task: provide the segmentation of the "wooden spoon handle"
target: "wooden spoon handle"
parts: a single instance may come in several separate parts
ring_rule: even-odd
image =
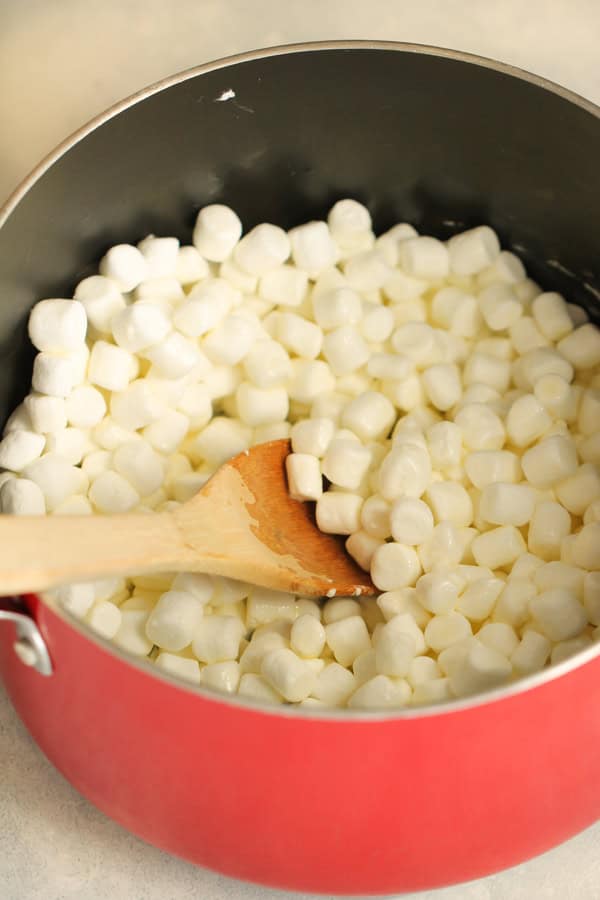
[[[68,516],[36,517],[0,516],[0,591],[5,594],[42,590],[64,582],[85,581],[97,577],[182,568],[197,554],[186,545],[176,521],[169,513],[74,517]]]

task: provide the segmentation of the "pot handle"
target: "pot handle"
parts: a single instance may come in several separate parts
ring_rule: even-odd
[[[13,650],[22,663],[34,669],[43,676],[50,676],[53,671],[52,662],[44,639],[34,619],[22,602],[13,597],[0,597],[0,622],[12,622],[15,626],[17,638],[13,645]]]

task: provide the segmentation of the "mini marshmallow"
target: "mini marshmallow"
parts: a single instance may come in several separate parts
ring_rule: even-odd
[[[349,708],[358,709],[389,709],[400,708],[407,705],[410,701],[412,693],[410,686],[405,679],[395,678],[380,674],[363,683],[350,697],[347,704]]]
[[[37,354],[34,360],[32,380],[32,386],[35,391],[42,394],[64,398],[68,397],[78,381],[76,369],[73,359],[69,356],[46,352],[42,352]]]
[[[344,274],[350,288],[364,293],[379,290],[388,280],[392,273],[392,269],[387,263],[384,255],[376,249],[371,249],[354,254],[347,259],[344,266]]]
[[[106,471],[98,476],[93,482],[89,490],[89,498],[96,508],[102,513],[124,513],[129,511],[139,504],[140,497],[128,480],[116,472]]]
[[[427,446],[431,460],[432,467],[439,470],[456,466],[460,463],[462,455],[462,433],[460,427],[453,422],[443,421],[434,424],[428,428],[426,434]]]
[[[47,510],[51,512],[71,495],[84,492],[87,485],[87,478],[83,472],[61,457],[53,453],[47,453],[24,468],[23,473],[24,477],[36,483],[44,495]]]
[[[308,290],[308,275],[304,272],[289,265],[283,265],[270,270],[261,277],[258,292],[259,296],[273,304],[292,307],[300,306],[306,298]]]
[[[210,422],[198,435],[194,441],[195,452],[211,467],[217,467],[230,458],[249,448],[251,440],[251,430],[242,424],[223,417],[215,417]]]
[[[139,379],[130,383],[125,390],[113,393],[110,402],[110,414],[114,421],[123,427],[132,431],[143,427],[160,418],[166,410],[166,404],[164,398],[153,383],[146,379]]]
[[[234,261],[243,270],[253,275],[261,276],[284,263],[290,254],[291,247],[289,238],[285,231],[277,226],[265,223],[255,227],[242,238],[236,246],[233,252]]]
[[[163,482],[164,476],[164,464],[159,454],[155,452],[145,440],[140,438],[120,445],[114,452],[111,464],[117,472],[128,480],[141,497],[145,497],[151,494],[159,488]]]
[[[328,706],[343,706],[349,697],[355,690],[357,686],[357,680],[351,671],[336,662],[331,662],[318,674],[312,695]]]
[[[493,613],[494,621],[509,624],[516,628],[522,626],[529,618],[529,603],[537,593],[535,583],[523,578],[511,578],[502,590],[497,600]]]
[[[494,283],[483,289],[479,295],[479,301],[481,312],[488,327],[493,331],[502,331],[511,327],[522,315],[523,307],[520,301],[509,285],[500,283]]]
[[[600,497],[600,474],[596,466],[588,463],[579,466],[575,473],[555,486],[556,499],[573,515],[583,516],[588,506]]]
[[[476,537],[471,544],[471,551],[477,564],[488,567],[493,570],[512,564],[518,556],[526,550],[526,544],[521,534],[516,527],[509,525],[493,529]]]
[[[417,653],[422,653],[425,649],[425,641],[421,631],[408,614],[397,616],[390,620],[381,628],[375,650],[375,657],[376,671],[380,674],[398,677],[406,677],[409,673],[411,665]]]
[[[483,644],[497,651],[506,657],[510,659],[512,655],[519,645],[519,639],[513,627],[508,624],[499,622],[485,624],[477,633],[477,639]]]
[[[513,483],[519,481],[521,477],[521,468],[519,459],[513,452],[498,450],[482,450],[468,454],[465,460],[465,470],[470,480],[479,490],[483,490],[487,485],[497,482]]]
[[[177,257],[175,263],[174,274],[175,278],[183,285],[188,285],[193,284],[209,276],[210,272],[209,265],[194,246],[183,246],[178,248]]]
[[[576,536],[573,546],[573,560],[574,564],[588,570],[594,570],[598,569],[600,560],[598,553],[598,548],[600,545],[600,522],[593,522],[586,524]]]
[[[421,544],[428,540],[433,535],[434,521],[431,510],[427,504],[417,498],[401,497],[393,502],[390,511],[386,510],[389,520],[392,536],[399,543],[414,546]],[[365,515],[363,506],[363,517]]]
[[[78,349],[85,339],[87,324],[87,318],[85,309],[79,301],[63,299],[50,299],[37,302],[31,311],[29,318],[28,329],[30,339],[38,350],[57,353]]]
[[[240,680],[240,668],[238,662],[231,660],[204,666],[200,673],[200,683],[204,686],[225,693],[235,693],[238,688]]]
[[[501,450],[505,440],[505,429],[500,417],[485,405],[477,403],[472,403],[464,406],[457,412],[454,418],[455,423],[461,428],[464,445],[471,450]]]
[[[96,341],[91,351],[88,372],[88,377],[91,383],[110,391],[124,391],[131,380],[135,379],[138,374],[138,363],[134,355],[127,350],[113,345],[104,341]]]
[[[349,667],[360,654],[371,648],[371,643],[366,625],[362,617],[358,615],[353,615],[325,625],[326,641],[339,665]]]
[[[384,459],[379,474],[380,494],[387,500],[393,500],[401,496],[420,498],[427,488],[431,478],[431,465],[428,452],[421,447],[411,444],[404,444],[391,450]]]
[[[505,683],[510,677],[512,673],[511,663],[500,652],[477,641],[468,651],[463,662],[453,670],[449,677],[451,691],[456,696],[465,696],[492,688]]]
[[[532,302],[531,311],[538,328],[546,338],[554,342],[558,341],[573,330],[573,325],[564,299],[560,294],[552,292],[540,293]]]
[[[474,275],[494,263],[500,254],[500,245],[496,233],[487,226],[479,226],[450,238],[447,244],[449,257],[450,271],[460,275]]]
[[[192,644],[194,655],[201,661],[209,664],[236,659],[238,655],[240,642],[245,632],[245,624],[235,616],[226,615],[224,616],[207,616],[201,617],[195,629],[195,633]]]
[[[451,611],[434,616],[425,627],[425,640],[428,646],[438,653],[468,637],[472,634],[471,626],[468,620],[458,612]]]
[[[312,303],[314,318],[318,326],[325,331],[332,330],[345,324],[356,325],[360,322],[363,316],[363,305],[359,293],[344,285],[327,292],[324,292],[312,297]]]
[[[199,684],[201,680],[201,674],[198,661],[167,652],[163,651],[156,656],[155,665],[160,669],[183,680],[191,682],[195,684]],[[224,691],[228,690],[222,678],[219,683],[219,688]],[[203,683],[208,680],[210,679],[203,679]]]
[[[562,641],[578,636],[587,625],[587,617],[584,609],[572,592],[565,588],[554,588],[538,595],[531,600],[530,609],[536,623],[544,634],[553,641]]]
[[[159,278],[174,275],[177,263],[179,247],[179,239],[172,237],[157,237],[153,235],[149,235],[138,243],[137,247],[146,260],[147,272],[146,278]]]
[[[293,261],[298,268],[308,273],[309,277],[314,278],[322,272],[335,264],[337,260],[338,252],[329,230],[327,223],[320,221],[313,221],[297,227],[289,231],[289,236]]]
[[[190,426],[193,430],[201,429],[210,422],[213,412],[211,392],[205,378],[205,382],[200,384],[191,384],[186,387],[177,404],[177,410],[189,418]],[[232,382],[232,389],[236,386]]]
[[[591,624],[596,626],[600,625],[600,572],[590,572],[585,574],[583,587],[584,607],[588,618]]]
[[[544,434],[552,423],[552,419],[540,401],[532,394],[525,394],[517,399],[511,406],[506,419],[506,428],[508,437],[515,446],[522,447],[530,445]]]
[[[364,571],[369,571],[372,559],[374,553],[383,542],[379,539],[373,537],[363,530],[361,530],[349,536],[345,544],[346,551],[358,564]]]
[[[316,506],[316,517],[318,528],[326,533],[341,534],[348,535],[360,530],[360,513],[363,502],[363,498],[357,494],[328,492],[318,498]]]
[[[46,452],[56,454],[69,462],[73,465],[78,465],[84,456],[93,449],[94,444],[91,442],[89,432],[81,429],[69,427],[61,430],[53,432],[47,435],[46,442]]]
[[[139,301],[127,307],[113,318],[111,325],[113,337],[118,346],[132,353],[136,353],[160,343],[168,334],[170,326],[168,318],[160,308],[150,303]]]
[[[444,278],[449,273],[449,254],[445,245],[440,241],[432,237],[420,237],[410,238],[401,242],[398,247],[398,258],[400,267],[408,276],[433,280]]]
[[[375,304],[364,304],[364,314],[359,326],[362,335],[368,342],[373,343],[384,342],[389,338],[395,326],[395,321],[392,311],[387,307]]]
[[[424,386],[429,400],[434,407],[442,411],[447,411],[459,401],[462,393],[462,386],[458,367],[454,365],[441,364],[432,366],[425,370],[422,377]]]
[[[242,233],[242,224],[236,213],[228,207],[220,204],[212,204],[202,208],[198,214],[193,232],[193,243],[197,250],[205,259],[216,262],[221,262],[230,256]]]
[[[151,612],[146,624],[146,634],[151,641],[163,649],[171,651],[179,651],[190,645],[203,615],[203,606],[191,593],[175,590],[170,590],[163,594]]]
[[[125,308],[126,304],[118,285],[113,281],[100,275],[96,275],[83,279],[77,286],[74,293],[74,299],[80,301],[85,310],[89,322],[98,332],[106,334],[111,332],[111,323],[114,316]]]
[[[465,551],[464,544],[460,530],[451,522],[444,521],[436,525],[430,538],[418,547],[419,559],[425,573],[437,569],[451,569],[460,563]]]
[[[463,485],[450,481],[443,482],[431,483],[425,493],[426,500],[431,508],[436,522],[449,521],[459,527],[468,527],[473,520],[473,505],[470,497]]]
[[[543,668],[549,658],[551,650],[551,645],[549,640],[542,634],[532,629],[528,629],[524,633],[521,641],[519,645],[512,654],[510,658],[515,671],[520,675],[524,675],[531,674]]]
[[[160,377],[171,379],[181,378],[191,372],[195,367],[198,372],[198,365],[203,362],[203,368],[205,372],[211,367],[207,359],[202,357],[194,342],[190,341],[177,332],[171,332],[161,343],[145,351],[143,355],[150,361]],[[199,374],[204,374],[200,369]]]
[[[144,256],[137,248],[127,244],[119,244],[110,248],[100,262],[99,267],[99,274],[116,282],[123,292],[129,292],[148,277],[148,265]]]
[[[109,416],[107,416],[92,430],[92,438],[99,446],[105,450],[112,450],[121,444],[132,439],[135,435],[133,431],[122,427]]]
[[[328,364],[321,360],[292,360],[292,378],[288,385],[288,392],[291,400],[304,404],[310,404],[318,398],[320,394],[328,393],[334,388],[336,383],[335,378]]]
[[[436,332],[431,326],[423,322],[408,322],[395,330],[391,338],[393,350],[411,359],[418,367],[422,368],[438,362],[438,349],[436,341]]]
[[[199,337],[209,332],[220,325],[232,307],[232,292],[228,285],[219,278],[202,283],[189,294],[188,300],[176,309],[173,316],[173,325],[187,337]]]
[[[335,427],[334,423],[328,418],[311,418],[297,423],[292,426],[291,433],[292,450],[296,453],[307,454],[322,458],[333,438]]]
[[[458,599],[459,590],[462,586],[460,579],[450,572],[438,571],[427,573],[421,576],[416,583],[416,598],[423,608],[434,615],[448,612],[454,608]]]
[[[286,419],[289,408],[289,399],[288,394],[284,387],[260,388],[248,382],[242,382],[237,389],[236,394],[237,409],[239,417],[244,424],[251,426],[270,424]]]
[[[290,438],[291,426],[289,422],[279,422],[268,425],[259,426],[254,429],[253,442],[255,444],[265,443],[275,440],[286,440]]]
[[[322,463],[322,473],[334,484],[352,491],[358,489],[369,468],[371,461],[370,451],[357,442],[352,440],[334,439],[330,444],[324,456]]]
[[[44,515],[46,511],[46,503],[44,495],[39,485],[34,481],[24,478],[10,478],[0,486],[0,509],[2,513],[16,515]]]
[[[504,587],[504,583],[501,579],[492,577],[483,577],[470,584],[461,595],[456,605],[457,610],[473,622],[480,622],[489,617],[493,611],[495,603]]]
[[[374,553],[371,563],[371,577],[376,587],[383,591],[394,590],[414,584],[421,572],[421,565],[416,551],[411,547],[394,542],[382,544]]]
[[[326,636],[325,630],[319,621],[313,616],[309,614],[305,614],[298,617],[292,625],[290,637],[290,645],[292,650],[301,657],[305,657],[314,658],[319,657],[325,644]]]
[[[569,533],[571,529],[571,519],[566,509],[558,503],[551,501],[545,501],[537,504],[530,522],[528,533],[528,546],[530,551],[544,560],[558,559],[560,555],[561,542]]]
[[[79,495],[75,495],[68,498],[57,506],[53,511],[53,515],[72,515],[77,516],[93,514],[92,506],[86,497]]]
[[[580,432],[585,435],[593,435],[600,431],[600,390],[593,388],[589,388],[583,391],[581,398],[581,402],[577,418],[577,427]]]
[[[121,627],[122,621],[122,613],[118,606],[106,600],[95,604],[95,605],[88,614],[87,620],[91,628],[99,635],[108,640],[113,639]]]
[[[90,385],[82,385],[75,388],[65,402],[65,411],[69,424],[78,428],[91,428],[100,422],[106,413],[106,404],[104,398],[100,392]]]
[[[292,453],[286,457],[286,471],[290,496],[298,500],[317,500],[323,495],[323,486],[320,466],[317,457],[308,454]]]
[[[28,464],[40,457],[46,443],[46,438],[42,435],[30,431],[21,430],[9,432],[0,442],[0,466],[13,471],[18,472],[25,468]]]
[[[334,374],[338,376],[345,375],[360,368],[366,363],[369,356],[368,346],[357,329],[349,325],[344,325],[327,333],[323,338],[322,351]]]
[[[328,215],[328,224],[331,234],[337,245],[342,251],[353,253],[364,248],[365,245],[373,241],[371,216],[367,208],[362,204],[352,199],[344,199],[335,203]]]
[[[278,316],[277,323],[277,339],[290,351],[305,359],[313,359],[319,355],[323,342],[323,333],[317,324],[308,321],[293,313],[283,313]]]
[[[362,527],[369,535],[379,539],[384,540],[391,536],[391,506],[384,498],[377,494],[373,494],[365,500],[361,510],[360,519]]]
[[[533,318],[526,316],[522,316],[513,323],[509,329],[509,333],[512,344],[517,353],[522,355],[532,350],[548,346],[548,340],[541,332],[538,328]]]
[[[143,436],[154,449],[164,454],[171,454],[175,452],[185,437],[190,426],[190,419],[181,412],[169,408],[162,417],[154,421],[143,430]]]
[[[594,325],[590,323],[580,326],[557,343],[557,351],[578,370],[592,369],[600,364],[600,330]]]
[[[511,377],[511,366],[509,361],[501,359],[489,353],[479,350],[472,353],[465,362],[463,373],[464,384],[468,386],[479,384],[488,386],[501,393],[506,392],[509,386]]]
[[[510,525],[521,526],[529,522],[533,514],[536,498],[535,491],[526,485],[497,482],[485,486],[482,492],[479,505],[479,515],[487,522],[497,525]]]
[[[539,348],[525,353],[513,367],[513,378],[517,386],[526,389],[532,389],[540,378],[548,374],[558,375],[570,383],[573,379],[574,372],[572,364],[562,354],[551,348]]]
[[[577,468],[577,453],[576,448],[571,438],[561,435],[553,435],[543,439],[536,445],[525,452],[521,459],[524,474],[532,486],[541,488],[548,487],[573,475]]]

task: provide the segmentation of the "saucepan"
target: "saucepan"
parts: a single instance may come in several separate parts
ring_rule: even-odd
[[[1,601],[0,671],[14,706],[43,752],[75,787],[105,813],[150,843],[201,865],[267,885],[332,894],[390,893],[438,886],[482,876],[542,852],[591,824],[600,814],[600,644],[535,676],[471,699],[393,713],[367,713],[266,707],[188,686],[124,654],[36,596]],[[41,297],[67,296],[110,246],[152,233],[175,235],[189,243],[195,211],[209,202],[233,205],[248,228],[263,220],[287,227],[322,216],[334,200],[349,195],[369,205],[378,231],[401,219],[441,238],[481,222],[491,224],[539,282],[585,306],[596,321],[600,307],[600,109],[554,84],[501,64],[455,52],[417,45],[354,41],[298,45],[244,54],[193,69],[168,79],[115,106],[68,139],[30,175],[0,213],[0,412],[4,418],[26,392],[32,363],[24,326],[29,308]]]

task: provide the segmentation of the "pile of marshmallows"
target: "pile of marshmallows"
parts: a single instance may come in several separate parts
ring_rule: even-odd
[[[110,248],[99,265],[100,274],[82,280],[71,299],[44,299],[32,309],[28,332],[37,350],[31,392],[9,419],[0,448],[2,513],[67,515],[172,509],[192,496],[226,459],[259,442],[291,436],[293,452],[286,461],[290,492],[299,499],[315,501],[319,528],[347,536],[347,549],[382,592],[377,599],[327,598],[321,603],[224,579],[186,573],[113,579],[61,587],[54,594],[70,612],[121,647],[190,682],[272,703],[381,709],[432,703],[485,690],[564,659],[600,638],[600,332],[579,308],[532,282],[515,254],[501,250],[495,232],[483,225],[442,242],[402,223],[375,238],[368,209],[350,198],[334,204],[327,219],[286,230],[262,223],[242,237],[242,222],[228,206],[212,205],[200,210],[190,247],[169,236]]]

